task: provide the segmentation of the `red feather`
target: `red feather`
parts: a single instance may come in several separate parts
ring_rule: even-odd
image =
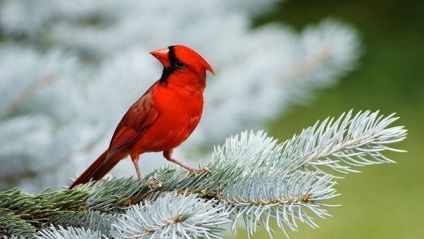
[[[212,68],[199,54],[187,47],[179,45],[151,52],[164,66],[161,79],[157,81],[131,106],[118,125],[113,135],[108,149],[82,174],[76,180],[69,188],[93,180],[99,180],[105,175],[122,159],[130,154],[140,180],[141,176],[138,167],[139,155],[146,152],[158,152],[163,151],[165,158],[193,172],[207,171],[206,167],[196,170],[172,158],[172,150],[186,140],[198,125],[202,114],[203,104],[203,92],[206,85],[206,71],[213,72]]]

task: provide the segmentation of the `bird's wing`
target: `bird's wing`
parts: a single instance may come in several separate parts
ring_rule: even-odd
[[[152,95],[154,86],[152,87],[137,101],[133,104],[124,116],[118,125],[111,140],[108,152],[108,157],[123,149],[131,147],[143,134],[157,119],[159,114],[155,107]]]

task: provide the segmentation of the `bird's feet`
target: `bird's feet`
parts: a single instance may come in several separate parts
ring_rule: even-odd
[[[141,179],[140,182],[141,182],[151,189],[155,189],[160,188],[163,186],[162,182],[155,182],[156,180],[156,178],[154,177],[151,178],[146,180],[145,179]]]
[[[176,164],[186,169],[191,173],[197,174],[199,173],[206,172],[210,175],[211,175],[211,171],[206,167],[205,167],[198,169],[193,168],[188,165],[185,164],[173,158],[172,157],[172,148],[171,150],[167,150],[163,151],[163,155],[167,160]]]
[[[156,183],[152,181],[148,181],[150,182],[146,184],[149,188],[150,189],[154,189],[161,188],[163,186],[162,182],[160,182]]]
[[[204,172],[205,172],[210,175],[211,175],[211,171],[206,167],[203,167],[199,169],[197,169],[189,167],[190,168],[186,168],[190,171],[190,173],[198,174]]]

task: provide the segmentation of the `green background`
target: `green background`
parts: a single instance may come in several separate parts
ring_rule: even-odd
[[[305,26],[329,17],[341,20],[355,27],[361,36],[364,52],[356,71],[343,78],[337,86],[320,92],[315,101],[306,106],[294,106],[289,113],[271,122],[268,129],[269,133],[282,141],[312,124],[329,116],[338,116],[342,113],[351,110],[380,110],[385,116],[394,112],[401,118],[394,124],[407,126],[408,138],[404,141],[395,145],[396,148],[405,149],[408,153],[388,153],[389,158],[394,159],[398,164],[370,166],[361,169],[361,174],[349,174],[336,186],[341,195],[331,201],[335,204],[341,204],[342,207],[328,208],[332,216],[324,220],[317,219],[320,228],[313,229],[301,224],[298,232],[289,232],[290,239],[327,238],[424,238],[424,162],[422,153],[424,137],[424,71],[424,1],[397,1],[393,0],[383,1],[318,1],[309,0],[305,1],[289,1],[255,19],[254,26],[274,22],[280,22],[295,26],[299,31]],[[264,229],[260,227],[254,238],[268,238]],[[246,231],[238,230],[236,238],[247,238]],[[278,232],[273,238],[284,238],[284,234],[275,226]]]

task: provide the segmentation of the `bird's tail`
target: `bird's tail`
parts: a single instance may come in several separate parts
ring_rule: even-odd
[[[98,180],[102,178],[123,158],[119,153],[117,154],[111,155],[113,156],[108,155],[108,150],[107,150],[102,154],[83,172],[69,187],[69,189],[71,189],[77,185],[79,184],[83,184],[88,182],[91,180]]]

